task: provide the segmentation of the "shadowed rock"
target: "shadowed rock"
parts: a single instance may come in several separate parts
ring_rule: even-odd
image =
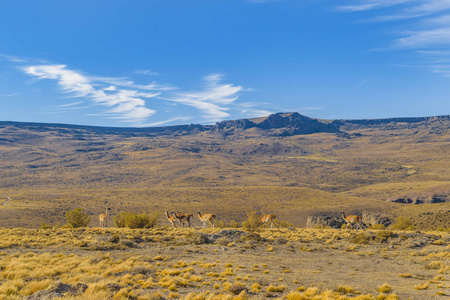
[[[332,217],[324,216],[310,216],[307,218],[307,222],[306,227],[309,228],[315,228],[319,227],[326,228],[334,228],[339,229],[346,222],[341,218]]]

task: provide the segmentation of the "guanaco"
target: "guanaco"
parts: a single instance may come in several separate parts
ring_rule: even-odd
[[[197,214],[199,218],[203,223],[203,227],[207,226],[212,225],[213,228],[214,226],[214,220],[216,216],[214,215],[216,214],[204,214],[202,215],[199,210],[197,213]]]
[[[173,210],[172,213],[179,222],[180,223],[180,227],[184,227],[184,219],[186,219],[188,223],[188,227],[193,227],[191,221],[191,220],[193,216],[192,214],[185,213],[187,214],[175,213]]]
[[[362,231],[361,221],[362,217],[357,215],[350,215],[346,217],[343,211],[341,213],[342,217],[345,221],[347,223],[346,228],[347,229],[350,224],[353,229],[353,224],[355,224],[356,223]]]
[[[172,227],[176,227],[176,225],[175,221],[177,220],[175,216],[172,213],[170,216],[167,210],[165,212],[166,217],[170,223],[171,223]]]
[[[276,217],[276,215],[270,214],[265,214],[267,215],[262,215],[261,220],[262,224],[263,222],[263,227],[266,223],[267,225],[270,221],[271,225],[270,228],[272,228],[274,224],[274,222],[273,222]]]
[[[112,210],[110,209],[112,208],[106,207],[105,213],[103,213],[99,215],[100,227],[107,227],[107,220],[108,210]]]

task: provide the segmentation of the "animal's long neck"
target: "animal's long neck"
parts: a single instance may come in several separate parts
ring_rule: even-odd
[[[108,208],[106,208],[105,213],[105,219],[107,217],[108,213]]]
[[[202,219],[203,217],[201,213],[199,212],[197,212],[198,216]]]
[[[345,219],[346,219],[345,213],[343,212],[341,212],[341,214],[344,220]]]
[[[170,219],[168,211],[165,211],[165,214],[168,219]]]

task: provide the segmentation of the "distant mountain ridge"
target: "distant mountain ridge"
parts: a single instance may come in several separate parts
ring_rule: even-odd
[[[305,116],[295,112],[289,113],[278,113],[272,114],[266,117],[249,119],[227,120],[219,122],[214,125],[191,124],[170,126],[154,127],[115,127],[95,126],[52,123],[16,122],[12,121],[0,121],[0,127],[11,126],[31,129],[39,131],[57,130],[86,130],[96,132],[110,133],[137,136],[149,134],[154,135],[165,135],[174,133],[185,134],[191,134],[200,132],[213,131],[227,135],[240,130],[244,130],[255,128],[269,132],[270,135],[279,136],[288,136],[323,132],[334,133],[340,133],[342,127],[347,125],[354,126],[361,126],[380,125],[394,123],[404,123],[408,124],[432,121],[450,122],[450,115],[446,115],[429,117],[413,117],[397,118],[375,119],[365,119],[347,120],[343,119],[331,120],[321,120]]]

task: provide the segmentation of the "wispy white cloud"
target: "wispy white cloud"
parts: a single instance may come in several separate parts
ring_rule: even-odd
[[[67,104],[57,105],[54,107],[61,108],[71,107],[81,104],[85,102],[82,101],[78,101],[76,102],[69,103]]]
[[[244,109],[240,112],[246,116],[246,118],[258,117],[262,117],[267,116],[274,113],[273,111],[257,109]]]
[[[141,84],[137,84],[133,81],[126,78],[101,77],[89,77],[90,80],[93,81],[105,83],[110,85],[135,89],[153,91],[167,91],[176,90],[177,88],[169,84],[165,85],[159,84],[155,82],[151,82],[151,83],[145,85]]]
[[[19,95],[19,93],[12,93],[8,94],[0,95],[0,97],[6,98],[13,97]]]
[[[0,60],[4,60],[12,62],[21,63],[26,61],[25,59],[15,56],[5,54],[1,53],[0,54]]]
[[[428,30],[412,31],[404,34],[407,36],[398,39],[394,42],[396,47],[405,48],[429,48],[429,47],[442,45],[446,46],[450,44],[450,25],[449,27],[445,27]]]
[[[212,121],[218,121],[231,115],[226,111],[230,110],[228,106],[237,100],[238,98],[237,94],[244,89],[240,86],[236,86],[232,84],[225,84],[219,83],[224,76],[221,74],[211,74],[204,77],[205,84],[204,89],[200,91],[176,93],[174,97],[168,97],[167,100],[193,107],[201,111],[205,119]]]
[[[416,65],[424,68],[429,69],[436,73],[443,74],[447,74],[447,68],[443,67],[449,65],[448,57],[443,57],[443,52],[450,52],[450,16],[448,12],[450,9],[450,0],[365,0],[356,2],[352,5],[342,6],[338,6],[336,10],[357,13],[363,11],[373,11],[368,18],[367,13],[364,16],[368,22],[392,22],[391,33],[397,37],[392,38],[390,45],[383,46],[385,50],[396,50],[409,51],[411,55],[415,53],[421,55],[427,52],[426,59]]]
[[[157,72],[150,70],[146,69],[148,70],[138,70],[134,71],[135,74],[144,75],[154,76],[159,75]]]
[[[355,12],[366,11],[375,9],[379,9],[393,6],[406,3],[412,2],[415,0],[373,0],[369,1],[358,1],[358,4],[350,5],[346,5],[336,6],[335,9],[340,11]]]
[[[176,117],[174,118],[173,118],[161,121],[145,124],[140,125],[143,126],[158,126],[162,125],[179,121],[188,121],[193,119],[190,117]]]
[[[56,112],[61,112],[87,108],[91,109],[87,115],[92,115],[116,119],[121,121],[134,123],[135,126],[155,126],[190,119],[185,117],[169,118],[164,121],[148,122],[149,117],[155,114],[156,110],[148,108],[146,103],[149,99],[162,101],[166,101],[168,105],[183,105],[196,108],[200,111],[205,121],[218,121],[222,120],[230,115],[229,111],[233,109],[233,105],[238,98],[238,93],[245,90],[241,87],[230,83],[222,83],[223,74],[211,74],[203,77],[203,88],[197,91],[185,92],[179,91],[177,87],[169,84],[161,84],[154,82],[147,84],[138,84],[127,78],[88,76],[79,71],[69,69],[66,65],[48,64],[40,64],[38,65],[29,65],[22,68],[25,73],[39,80],[52,80],[56,82],[61,91],[71,98],[89,99],[91,104],[87,106],[83,101],[79,101],[58,105],[47,111]],[[92,113],[92,107],[96,105],[104,108],[102,112]]]
[[[28,74],[36,77],[40,79],[48,79],[55,80],[60,87],[64,92],[68,93],[73,97],[85,97],[91,99],[94,103],[109,107],[105,112],[109,117],[121,120],[127,122],[139,123],[155,113],[156,111],[146,107],[143,98],[152,98],[160,94],[158,93],[148,93],[135,90],[121,89],[112,89],[111,86],[104,88],[99,88],[98,85],[104,86],[106,82],[97,81],[74,70],[67,69],[65,65],[36,65],[24,67],[24,71]]]

